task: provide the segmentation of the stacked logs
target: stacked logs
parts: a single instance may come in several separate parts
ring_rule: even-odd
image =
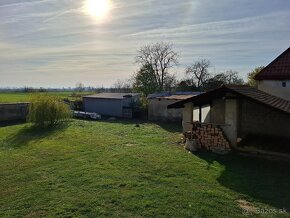
[[[188,132],[184,134],[187,139],[195,139],[197,148],[204,150],[210,150],[214,151],[218,150],[223,151],[229,151],[230,149],[230,145],[224,134],[222,129],[219,127],[215,127],[211,124],[201,125],[203,124],[194,124],[192,132]]]

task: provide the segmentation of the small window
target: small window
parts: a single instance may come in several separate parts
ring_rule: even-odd
[[[286,87],[286,81],[283,81],[282,83],[282,87]]]

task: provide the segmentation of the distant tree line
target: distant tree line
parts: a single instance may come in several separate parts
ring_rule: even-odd
[[[215,73],[211,72],[212,64],[210,60],[206,59],[198,59],[184,69],[184,78],[179,81],[176,77],[176,73],[173,69],[179,64],[179,55],[174,49],[173,44],[162,42],[157,42],[141,47],[137,52],[135,59],[135,63],[138,64],[139,68],[128,80],[118,80],[113,84],[111,88],[86,86],[79,81],[74,88],[51,89],[39,88],[25,87],[21,89],[16,89],[25,92],[37,92],[60,91],[72,91],[78,93],[86,91],[99,93],[100,92],[125,92],[123,93],[136,92],[143,93],[144,96],[148,96],[149,94],[163,91],[206,91],[214,89],[224,85],[242,85],[246,84],[252,86],[257,86],[256,82],[253,78],[265,67],[257,67],[249,73],[247,82],[244,81],[237,71],[231,70]]]

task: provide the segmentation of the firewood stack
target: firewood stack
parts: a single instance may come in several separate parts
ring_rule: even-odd
[[[197,148],[205,150],[220,151],[229,151],[230,149],[230,145],[224,134],[222,129],[219,127],[215,127],[211,124],[201,125],[203,124],[198,123],[193,125],[193,132],[189,132],[185,133],[185,137],[188,139],[195,139],[196,141]]]

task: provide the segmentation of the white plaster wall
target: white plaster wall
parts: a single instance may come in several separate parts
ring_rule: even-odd
[[[210,106],[208,105],[206,105],[202,107],[202,122],[209,123],[211,121],[210,118]]]
[[[209,123],[210,121],[210,106],[208,105],[206,105],[202,107],[202,113],[201,122],[204,123]],[[199,107],[194,107],[193,110],[193,121],[199,121]]]
[[[262,81],[258,81],[258,89],[265,92],[285,99],[290,101],[290,80],[287,80],[283,82],[286,82],[286,87],[283,87],[282,84],[283,80],[264,80]]]
[[[236,99],[226,99],[225,106],[225,124],[227,125],[222,127],[226,135],[232,146],[236,146],[237,144],[237,139],[238,121],[238,103]]]
[[[192,130],[192,126],[194,125],[190,124],[193,122],[193,104],[191,103],[186,103],[184,106],[182,116],[182,120],[183,132],[190,131]]]
[[[193,110],[193,121],[199,121],[199,108],[198,107],[194,107]]]

